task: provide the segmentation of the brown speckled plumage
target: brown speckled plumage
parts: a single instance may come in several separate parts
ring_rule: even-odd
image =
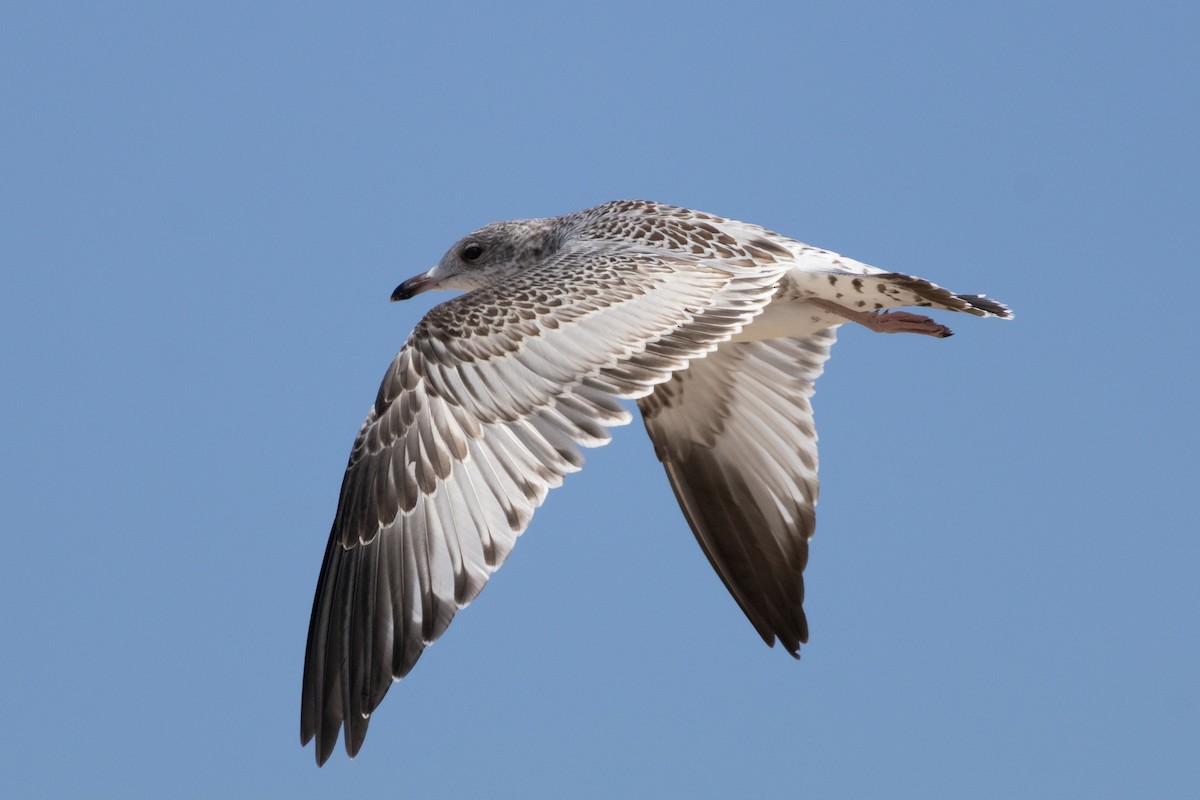
[[[582,466],[581,448],[606,444],[609,427],[630,422],[631,415],[616,399],[635,398],[685,515],[708,559],[765,642],[780,641],[794,656],[808,637],[802,582],[818,495],[816,435],[809,400],[840,325],[850,320],[877,331],[949,336],[949,329],[923,316],[892,309],[917,306],[1008,318],[1009,309],[982,296],[955,294],[919,278],[886,272],[750,224],[646,201],[616,201],[562,217],[494,223],[458,241],[435,268],[398,286],[394,300],[437,287],[468,292],[434,308],[419,322],[388,371],[352,449],[315,596],[305,661],[301,726],[302,742],[316,738],[318,764],[327,760],[343,728],[347,753],[358,753],[371,715],[393,681],[403,677],[503,562],[550,489]]]

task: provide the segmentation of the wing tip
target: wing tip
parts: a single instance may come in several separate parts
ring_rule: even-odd
[[[352,760],[356,757],[365,739],[365,723],[360,734],[352,737],[348,730],[343,731],[343,726],[340,722],[330,736],[325,736],[312,729],[301,729],[301,747],[306,746],[315,739],[314,752],[317,768],[323,767],[335,750],[340,733],[344,742],[348,758]]]

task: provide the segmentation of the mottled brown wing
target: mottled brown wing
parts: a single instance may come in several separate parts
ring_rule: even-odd
[[[437,306],[419,324],[391,366],[353,447],[315,596],[305,660],[301,728],[302,743],[317,738],[317,763],[327,760],[344,725],[346,750],[352,757],[362,745],[370,716],[393,682],[409,672],[425,648],[443,633],[457,610],[472,601],[507,556],[549,490],[582,465],[580,449],[608,442],[607,426],[627,423],[631,416],[614,398],[639,398],[729,337],[768,303],[780,275],[777,269],[731,271],[636,250],[605,255],[563,251],[553,261]]]
[[[795,656],[808,637],[802,576],[815,523],[814,507],[818,496],[817,437],[809,399],[836,337],[834,327],[805,337],[722,344],[716,351],[694,362],[638,402],[647,428],[686,517],[704,553],[764,641],[773,646],[776,638]]]

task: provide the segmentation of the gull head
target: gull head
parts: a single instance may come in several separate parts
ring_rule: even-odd
[[[541,263],[561,246],[563,237],[554,219],[532,219],[491,223],[462,238],[450,248],[435,267],[400,284],[390,298],[394,301],[408,299],[420,293],[433,289],[471,291],[513,273]]]

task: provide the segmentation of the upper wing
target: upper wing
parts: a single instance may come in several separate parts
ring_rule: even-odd
[[[548,491],[583,464],[579,448],[608,442],[607,426],[628,423],[630,415],[613,397],[639,398],[738,331],[769,301],[779,278],[780,269],[729,270],[637,250],[589,256],[563,250],[553,261],[435,307],[418,325],[385,376],[377,398],[354,444],[316,591],[306,650],[301,721],[302,744],[316,736],[318,764],[326,761],[344,724],[346,750],[353,757],[365,737],[369,716],[394,680],[402,677],[502,563]]]
[[[794,656],[808,637],[802,576],[815,523],[814,508],[818,493],[816,432],[809,400],[835,338],[835,327],[805,337],[723,344],[714,352],[694,362],[638,402],[650,436],[690,526],[710,562],[763,639],[771,646],[777,637]]]

